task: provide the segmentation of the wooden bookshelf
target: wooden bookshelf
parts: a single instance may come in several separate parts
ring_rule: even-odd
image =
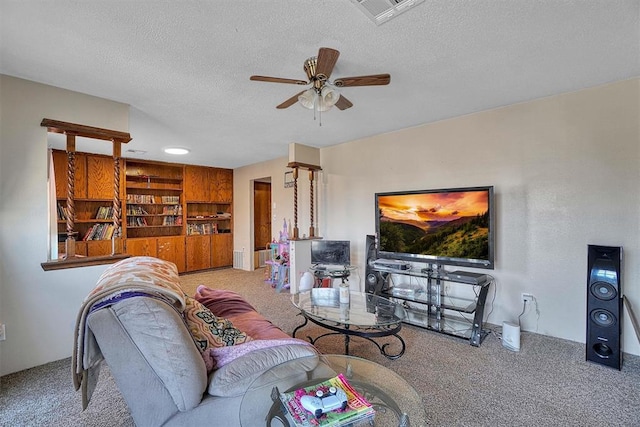
[[[75,254],[83,256],[97,256],[108,255],[112,253],[111,237],[115,232],[112,215],[104,216],[104,209],[112,209],[113,205],[114,180],[113,173],[113,158],[106,156],[81,153],[76,153],[75,158],[76,171],[74,177],[74,196],[75,218],[73,231],[76,239],[75,246]],[[67,153],[59,150],[53,150],[53,156],[58,214],[58,247],[59,257],[62,257],[66,249],[64,242],[67,236],[66,219],[68,215],[67,198]],[[116,248],[122,248],[122,240],[116,239]]]
[[[125,173],[126,185],[125,208],[123,214],[126,218],[124,226],[125,231],[124,238],[155,238],[163,236],[180,236],[184,234],[184,223],[182,189],[183,175],[183,165],[132,160],[127,160]]]
[[[116,239],[116,249],[130,255],[146,255],[168,260],[176,264],[180,272],[201,270],[232,265],[233,235],[232,201],[233,197],[233,170],[226,169],[133,159],[122,159],[120,187],[121,209],[121,238]],[[113,157],[83,153],[76,153],[75,158],[76,169],[74,187],[76,254],[83,256],[99,256],[112,254],[111,240],[105,238],[109,233],[95,235],[96,240],[82,240],[93,227],[100,230],[113,225],[112,213],[106,213],[113,205]],[[58,219],[59,253],[64,252],[66,233],[66,221],[64,217],[67,201],[67,155],[65,151],[53,150],[53,157],[56,180],[56,194],[60,215]]]
[[[232,234],[233,226],[232,201],[233,197],[233,170],[195,166],[185,166],[185,172],[184,187],[186,219],[186,247],[187,269],[191,271],[232,265],[233,238]]]

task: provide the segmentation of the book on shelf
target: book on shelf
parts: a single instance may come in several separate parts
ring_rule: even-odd
[[[207,223],[187,223],[187,235],[203,235],[218,234],[218,229],[217,224]],[[180,218],[180,225],[181,223],[181,216]]]
[[[161,200],[162,204],[179,204],[180,202],[180,197],[178,196],[161,196]]]
[[[95,219],[108,219],[112,218],[113,214],[113,207],[111,206],[100,206],[97,211]]]
[[[99,240],[107,240],[111,239],[114,233],[115,229],[114,224],[101,223],[97,223],[90,227],[87,231],[83,237],[82,241]]]
[[[126,209],[127,215],[149,215],[149,214],[143,207],[135,205],[127,205]]]
[[[145,227],[148,225],[145,217],[137,217],[127,216],[127,226],[130,227]]]
[[[68,210],[66,206],[64,206],[60,203],[57,204],[58,220],[63,221],[67,220],[68,216]]]
[[[151,204],[155,204],[155,199],[154,195],[134,194],[127,194],[126,199],[127,203],[134,203]]]
[[[343,374],[338,374],[337,376],[307,387],[302,388],[289,392],[281,392],[279,397],[290,419],[296,427],[338,427],[353,424],[372,419],[375,414],[373,407],[366,399],[351,386],[346,378]],[[338,408],[327,412],[316,418],[314,414],[303,407],[300,399],[304,396],[315,396],[319,389],[324,395],[328,394],[331,387],[343,390],[347,397],[347,405],[345,409]]]
[[[182,217],[180,216],[167,216],[163,217],[163,225],[166,226],[177,226],[182,225]]]
[[[168,206],[164,206],[163,209],[163,214],[166,215],[182,215],[182,206],[180,205],[172,205]]]

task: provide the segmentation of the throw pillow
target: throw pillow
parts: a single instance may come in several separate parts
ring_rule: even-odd
[[[216,316],[206,307],[193,298],[186,296],[186,308],[183,314],[190,332],[197,346],[201,353],[205,352],[207,349],[234,345],[244,343],[253,339],[245,333],[234,327],[231,321],[225,318]]]
[[[255,311],[255,308],[250,304],[239,294],[235,292],[227,290],[209,288],[201,284],[197,288],[194,298],[205,306],[216,315],[230,318],[243,313]]]

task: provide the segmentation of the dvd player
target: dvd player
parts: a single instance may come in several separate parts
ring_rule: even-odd
[[[463,283],[478,285],[485,284],[488,280],[488,275],[481,273],[477,273],[457,270],[457,271],[448,272],[442,277],[446,280],[451,280]]]
[[[389,269],[396,270],[408,270],[411,268],[411,264],[405,261],[385,259],[377,259],[372,263],[377,267]]]

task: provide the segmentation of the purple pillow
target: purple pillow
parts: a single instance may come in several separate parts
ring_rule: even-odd
[[[255,310],[242,296],[235,292],[226,290],[211,289],[203,285],[198,285],[194,298],[199,302],[208,308],[211,312],[217,316],[227,318]]]

